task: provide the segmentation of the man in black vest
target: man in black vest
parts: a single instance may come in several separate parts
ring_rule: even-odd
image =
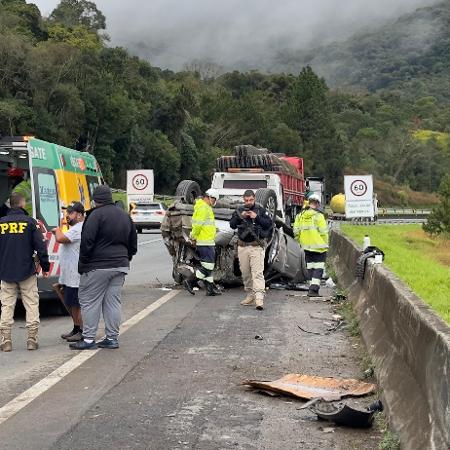
[[[230,228],[238,230],[238,255],[240,267],[247,296],[241,303],[243,305],[255,305],[258,310],[264,310],[265,285],[264,272],[264,264],[267,239],[271,235],[273,228],[273,222],[267,211],[260,205],[255,203],[255,193],[251,190],[244,191],[244,205],[237,208],[230,221]]]

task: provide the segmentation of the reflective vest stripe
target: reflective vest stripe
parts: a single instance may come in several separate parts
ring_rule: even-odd
[[[324,269],[325,267],[325,263],[323,262],[309,262],[311,263],[307,263],[307,269]]]
[[[196,245],[199,246],[215,246],[215,241],[213,240],[198,240],[197,242],[196,240]]]
[[[303,245],[303,247],[305,250],[312,249],[327,249],[328,247],[328,245],[326,244],[309,244],[307,245]]]
[[[204,221],[198,220],[192,220],[192,225],[215,225],[215,221],[213,220],[202,220]]]
[[[210,263],[201,261],[201,266],[208,270],[213,270],[215,266],[215,263]]]

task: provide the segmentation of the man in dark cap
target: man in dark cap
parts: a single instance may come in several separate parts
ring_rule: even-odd
[[[78,270],[81,275],[79,294],[83,325],[83,340],[70,344],[70,348],[77,350],[93,349],[97,347],[112,349],[119,348],[118,338],[121,319],[121,292],[125,277],[129,271],[130,261],[137,251],[137,234],[136,229],[129,215],[115,206],[113,202],[111,189],[105,185],[100,185],[94,190],[93,197],[95,208],[88,212],[83,227],[81,238],[80,255]],[[105,324],[106,335],[104,339],[97,343],[95,342],[100,316],[102,312]]]
[[[51,231],[55,234],[56,241],[61,244],[59,252],[60,270],[59,284],[63,287],[63,297],[64,303],[73,320],[73,328],[69,333],[64,333],[61,337],[69,342],[75,342],[82,339],[82,322],[81,311],[78,296],[80,277],[78,270],[78,265],[80,250],[81,234],[83,225],[85,210],[81,202],[74,201],[68,207],[63,207],[66,211],[66,222],[71,228],[65,232],[58,227]]]

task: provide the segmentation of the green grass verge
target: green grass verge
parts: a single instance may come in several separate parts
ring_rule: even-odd
[[[118,201],[122,201],[126,209],[127,196],[126,193],[117,192],[113,192],[113,200],[114,202]]]
[[[362,246],[363,239],[366,234],[370,236],[372,245],[377,246],[386,253],[384,264],[398,276],[418,295],[427,303],[445,320],[450,324],[450,240],[443,238],[430,238],[422,230],[420,225],[390,225],[362,226],[342,225],[341,230],[358,244]]]

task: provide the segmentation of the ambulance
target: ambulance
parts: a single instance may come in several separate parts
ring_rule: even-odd
[[[52,284],[56,283],[60,274],[59,257],[58,253],[59,247],[51,230],[59,226],[66,226],[64,208],[74,201],[80,201],[88,211],[92,206],[93,191],[97,185],[104,184],[100,168],[94,156],[86,152],[82,152],[31,137],[22,136],[0,138],[0,215],[5,214],[8,208],[8,200],[11,192],[21,192],[27,200],[27,212],[36,219],[46,241],[51,265],[50,270],[50,277],[46,279],[39,275],[38,282],[40,299],[53,298]]]

